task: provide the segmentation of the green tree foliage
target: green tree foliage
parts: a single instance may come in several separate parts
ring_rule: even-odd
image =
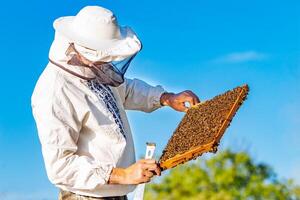
[[[148,184],[146,190],[145,199],[150,200],[222,200],[300,200],[300,188],[293,184],[292,180],[284,181],[279,181],[272,169],[268,165],[262,164],[256,164],[246,152],[242,152],[236,153],[229,150],[226,150],[209,159],[194,162],[177,167],[171,170],[157,183]]]

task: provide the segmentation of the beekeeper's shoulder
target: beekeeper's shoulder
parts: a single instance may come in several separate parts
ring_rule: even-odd
[[[75,97],[77,102],[80,98],[84,98],[84,93],[83,89],[84,85],[80,79],[66,72],[51,64],[48,64],[47,66],[40,76],[36,84],[31,100],[33,106],[38,104],[47,105],[51,104],[59,99],[68,98],[71,102]]]

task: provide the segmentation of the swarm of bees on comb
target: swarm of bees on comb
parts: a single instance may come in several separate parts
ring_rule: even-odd
[[[220,141],[225,132],[225,131],[230,124],[235,114],[242,104],[248,95],[249,89],[248,85],[242,85],[244,86],[237,87],[232,90],[228,91],[223,94],[217,96],[212,99],[199,104],[190,108],[185,115],[175,131],[169,140],[159,160],[159,164],[162,170],[166,170],[187,162],[198,157],[207,152],[216,152]]]

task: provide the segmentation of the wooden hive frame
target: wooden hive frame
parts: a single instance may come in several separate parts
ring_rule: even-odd
[[[217,150],[217,148],[221,139],[225,132],[225,131],[230,124],[235,114],[245,99],[247,95],[249,90],[248,85],[243,85],[241,90],[233,105],[227,115],[218,132],[214,137],[213,141],[204,145],[201,145],[197,147],[192,148],[189,150],[183,153],[175,155],[175,156],[164,161],[159,162],[159,164],[162,170],[163,170],[169,169],[175,167],[180,164],[182,164],[197,157],[202,155],[202,154],[207,152],[211,152],[215,153]],[[197,107],[202,105],[206,103],[204,102],[198,104],[192,107]]]

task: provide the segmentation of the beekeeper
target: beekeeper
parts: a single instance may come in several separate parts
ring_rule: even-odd
[[[119,26],[115,15],[109,10],[96,6],[89,6],[84,8],[75,16],[62,17],[54,21],[55,38],[50,49],[49,58],[49,63],[41,75],[37,83],[32,96],[32,110],[36,122],[47,174],[51,182],[60,188],[59,198],[63,200],[80,199],[127,199],[126,194],[134,190],[136,184],[147,182],[155,175],[160,175],[160,170],[154,160],[145,160],[135,161],[135,153],[133,140],[125,110],[138,110],[146,112],[151,112],[163,106],[169,106],[178,111],[186,111],[185,102],[189,102],[192,105],[199,102],[198,97],[188,90],[178,94],[168,93],[160,86],[153,87],[138,79],[125,79],[124,75],[132,60],[141,49],[141,42],[131,28]]]

